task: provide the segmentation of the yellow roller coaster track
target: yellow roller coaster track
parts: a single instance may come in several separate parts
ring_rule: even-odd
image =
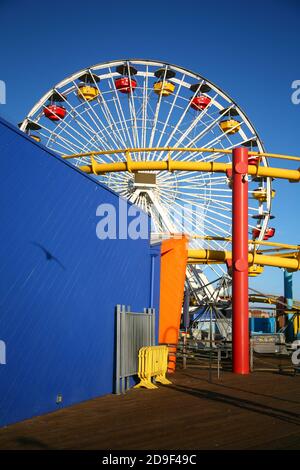
[[[118,149],[85,152],[85,153],[66,155],[62,158],[68,159],[79,158],[87,156],[96,155],[94,156],[101,155],[123,154],[130,153],[140,153],[158,151],[162,151],[170,153],[175,152],[204,153],[211,153],[232,154],[232,150],[212,147],[150,147],[141,148],[140,147],[136,148]],[[300,156],[292,156],[283,154],[269,153],[249,151],[247,155],[252,156],[274,158],[290,160],[296,161],[300,161]]]
[[[220,149],[216,148],[183,148],[161,147],[155,147],[151,148],[134,148],[124,149],[104,150],[96,152],[89,152],[63,156],[64,159],[76,159],[91,156],[91,164],[81,166],[80,169],[86,173],[92,173],[97,175],[109,172],[122,172],[126,171],[130,172],[141,171],[189,171],[208,172],[225,173],[232,168],[231,163],[222,163],[213,161],[209,162],[197,161],[181,161],[172,159],[170,155],[174,152],[201,153],[206,152],[212,154],[216,153],[227,154],[232,154],[231,150]],[[300,182],[300,169],[295,170],[280,168],[260,166],[261,165],[248,165],[248,174],[256,176],[286,179],[292,182]],[[149,161],[133,161],[130,154],[143,153],[145,152],[166,152],[168,156],[167,160]],[[259,160],[264,157],[281,159],[295,161],[300,161],[300,157],[278,154],[254,152],[250,151],[248,156],[256,156]],[[94,156],[109,155],[114,154],[125,154],[126,160],[112,163],[100,163],[95,160]]]
[[[279,256],[278,254],[274,255],[264,255],[251,252],[248,253],[248,261],[249,265],[257,264],[257,265],[278,267],[296,271],[300,269],[300,251],[298,251]],[[228,262],[232,259],[232,252],[224,250],[216,250],[202,249],[196,250],[190,249],[188,252],[188,260],[189,264],[222,264]]]

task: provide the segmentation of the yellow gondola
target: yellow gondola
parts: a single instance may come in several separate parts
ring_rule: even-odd
[[[171,95],[174,91],[175,90],[175,86],[173,83],[166,81],[159,81],[154,83],[154,92],[158,95],[167,96]]]
[[[258,265],[254,264],[248,267],[248,276],[251,277],[255,277],[263,273],[264,269],[264,267],[260,265]]]
[[[267,189],[265,188],[258,188],[254,190],[252,194],[255,199],[261,202],[266,202],[267,200]],[[272,190],[271,195],[272,200],[275,196],[276,191],[274,190]]]
[[[78,97],[87,101],[91,101],[95,99],[99,96],[99,91],[97,87],[86,84],[82,84],[78,86]]]
[[[298,334],[300,334],[300,312],[296,314],[294,320],[293,319],[294,333],[295,337],[297,337]]]
[[[229,134],[233,134],[237,133],[240,129],[241,128],[241,124],[240,122],[233,119],[228,119],[230,120],[225,120],[220,122],[220,126],[223,132],[225,132]]]
[[[31,138],[37,142],[41,142],[41,138],[39,136],[35,135],[30,135],[30,139]]]

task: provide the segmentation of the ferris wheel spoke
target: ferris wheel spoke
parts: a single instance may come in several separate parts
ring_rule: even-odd
[[[202,111],[198,115],[191,123],[190,125],[177,141],[175,145],[175,148],[180,146],[180,145],[189,135],[192,131],[198,124],[200,122],[204,125],[203,121],[203,117],[207,114],[209,110],[217,96],[218,95],[215,95],[209,105]],[[188,139],[188,144],[189,146],[191,141],[192,143],[192,139]],[[176,159],[176,153],[175,155],[174,159],[175,157]],[[190,103],[187,105],[190,106]]]
[[[208,184],[207,183],[203,184],[199,183],[199,185],[197,182],[192,184],[195,186],[193,186],[194,188],[199,190],[220,193],[220,194],[217,194],[219,198],[220,197],[232,198],[232,191],[231,189],[217,188],[212,187]],[[190,187],[189,185],[185,186],[184,186],[180,183],[179,187],[189,189]],[[226,194],[223,194],[221,193],[225,192]],[[229,194],[227,194],[227,193],[231,193]]]
[[[216,174],[207,172],[208,173],[202,174],[204,173],[183,171],[177,176],[177,181],[182,181],[186,179],[189,179],[189,181],[194,181],[198,179],[200,181],[207,182],[207,181],[211,182],[212,181],[216,184],[220,184],[224,185],[226,178],[225,176],[216,176]]]
[[[175,203],[172,207],[173,217],[176,224],[177,229],[183,233],[187,233],[187,228],[189,228],[189,234],[193,233],[193,229],[190,227],[193,227],[195,223],[195,220],[192,215],[188,214],[187,211],[183,215],[183,211],[181,206]],[[203,229],[198,224],[197,229],[201,231]],[[168,198],[164,195],[164,199],[169,203]]]
[[[118,188],[118,192],[120,192],[122,188],[125,188],[127,192],[128,190],[128,186],[127,182],[117,181],[112,181],[111,183],[110,181],[110,186],[113,187],[114,187]]]
[[[74,153],[80,149],[80,147],[75,145],[66,139],[58,135],[59,136],[54,136],[59,138],[58,139],[62,141],[62,143],[55,140],[53,143],[60,146],[63,149],[70,151],[70,153]],[[45,137],[47,141],[47,146],[50,146],[52,142],[51,141],[51,132],[45,127],[40,124],[41,128],[41,129],[45,130],[49,133],[40,132],[41,136]],[[58,151],[58,153],[64,154],[67,152],[62,152]]]
[[[47,140],[47,146],[53,143],[57,143],[55,139],[59,138],[62,142],[68,143],[69,147],[71,147],[74,153],[74,149],[81,150],[82,146],[82,145],[81,141],[73,137],[72,134],[67,132],[67,134],[74,140],[72,141],[69,140],[65,137],[61,137],[62,129],[57,127],[54,129],[50,129],[39,121],[38,122],[39,126],[48,133]],[[58,128],[59,132],[56,132]],[[75,143],[78,142],[78,144]]]
[[[170,156],[175,160],[231,163],[231,149],[253,140],[261,152],[263,146],[248,118],[233,101],[220,89],[199,75],[176,66],[154,61],[129,60],[110,62],[87,68],[65,79],[48,92],[32,109],[23,122],[21,129],[31,135],[35,128],[27,125],[31,121],[41,126],[38,133],[47,147],[61,155],[89,153],[83,157],[71,159],[69,163],[79,166],[91,165],[92,158],[101,163],[124,161],[126,149],[171,147]],[[152,230],[164,233],[186,233],[190,235],[189,246],[194,248],[207,247],[207,249],[231,250],[231,232],[232,192],[230,179],[224,174],[186,171],[175,172],[146,170],[135,173],[126,172],[113,172],[93,177],[152,216]],[[259,187],[266,191],[266,201],[257,200],[250,186],[248,193],[251,200],[249,207],[249,240],[255,227],[260,229],[259,240],[263,238],[267,227],[271,208],[271,180],[259,181]],[[188,269],[188,277],[199,292],[200,286],[216,278],[216,273],[223,280],[228,277],[226,267],[208,264]],[[132,161],[155,161],[167,158],[167,151],[155,150],[138,152],[131,150]],[[47,115],[44,110],[54,98],[52,90],[56,90],[58,98],[56,108],[59,112],[59,101],[67,103],[62,108],[67,110],[63,117]],[[225,290],[220,283],[214,285],[208,292],[200,293],[200,298],[217,301]],[[197,95],[209,97],[208,104],[200,110],[194,110],[191,102]],[[200,147],[219,147],[219,152],[188,151]],[[231,128],[220,125],[224,118],[229,120],[237,114],[240,118],[232,120]],[[81,93],[83,82],[88,85],[90,93]],[[125,77],[128,77],[128,88],[121,88]],[[108,150],[107,154],[93,155],[99,150]],[[209,241],[205,236],[224,238]],[[251,217],[255,215],[261,215],[259,221]],[[262,159],[261,164],[267,166],[267,159]],[[162,88],[155,86],[158,79]]]
[[[103,148],[111,150],[120,148],[119,147],[119,142],[121,142],[121,146],[125,147],[125,143],[123,139],[120,131],[116,122],[113,127],[108,121],[108,125],[106,127],[103,123],[101,131],[101,140]],[[121,160],[121,156],[117,153],[116,152],[115,157],[119,160]],[[120,123],[120,127],[122,128],[122,123]],[[100,103],[98,107],[101,107]]]
[[[99,133],[101,134],[102,138],[100,141],[104,149],[106,144],[105,139],[105,127],[101,119],[100,118],[99,114],[97,114],[95,110],[95,106],[91,105],[90,101],[85,98],[84,97],[85,103],[87,105],[88,109],[86,110],[90,118],[95,126],[96,126],[97,130],[96,134],[99,135]],[[103,99],[103,105],[107,107],[105,100],[101,97],[101,92],[99,88],[98,84],[95,80],[94,76],[90,73],[93,79],[94,84],[98,91],[98,96],[102,99]],[[119,131],[119,140],[124,147],[126,147],[125,143]],[[80,91],[80,90],[76,82],[73,82],[77,90],[77,96]],[[98,98],[98,105],[101,109],[101,105]],[[106,121],[108,122],[106,115]]]
[[[69,100],[65,99],[65,96],[56,89],[53,90],[60,96],[62,100],[64,100],[65,105],[69,107],[72,115],[74,116],[72,117],[80,118],[82,121],[82,123],[77,121],[77,123],[89,136],[89,137],[95,133],[95,132],[91,125],[86,121],[82,115],[83,114],[78,111],[78,108],[82,105],[80,104],[76,107],[75,107],[71,104]]]
[[[108,180],[109,185],[113,185],[116,187],[120,187],[124,185],[127,189],[128,191],[128,182],[129,180],[123,175],[122,177],[116,178],[111,178],[110,176],[106,177],[108,178],[107,182]]]
[[[190,102],[191,101],[187,100],[187,103],[183,110],[183,111],[178,121],[171,132],[169,137],[165,143],[165,147],[168,147],[170,144],[176,133],[179,129],[184,119],[190,108]],[[199,88],[203,85],[204,81],[202,78],[201,84],[200,82]],[[193,98],[196,96],[197,92],[198,91],[195,91],[193,96],[191,97]],[[162,157],[162,154],[160,154],[159,159],[163,158]]]
[[[205,222],[216,229],[222,231],[222,233],[226,233],[228,235],[232,234],[231,233],[231,223],[228,222],[220,218],[216,219],[216,217],[208,214],[207,212],[212,212],[216,213],[213,211],[209,211],[206,207],[205,216]],[[218,212],[215,214],[220,215]],[[217,232],[215,232],[215,235],[217,235]],[[220,225],[217,224],[222,224]]]
[[[229,134],[230,130],[224,132],[207,143],[207,147],[211,147],[215,142],[221,143],[222,140],[227,138],[229,142],[229,147],[225,147],[224,145],[224,149],[231,148],[236,145],[231,142],[229,138]],[[239,121],[239,122],[236,126],[236,127],[241,125],[244,124],[244,121]],[[200,153],[196,155],[198,156],[202,156],[202,153]]]
[[[147,118],[148,98],[148,92],[147,94],[148,86],[148,79],[149,81],[148,72],[149,68],[147,65],[146,70],[146,75],[145,80],[143,84],[143,89],[142,110],[142,124],[141,137],[142,147],[144,148],[146,147],[147,133]],[[146,155],[144,151],[142,158],[144,160],[146,160]]]
[[[68,101],[70,100],[65,100],[66,105],[67,104],[70,109],[73,116],[76,120],[78,126],[87,134],[88,138],[88,141],[85,137],[85,139],[88,143],[93,142],[93,139],[96,134],[96,132],[93,128],[86,120],[83,115],[83,113],[78,111],[78,107],[76,108]],[[63,99],[64,99],[64,95],[62,94],[57,90],[54,91],[57,93]],[[78,118],[82,121],[83,122],[78,122]],[[67,124],[67,121],[65,121],[65,124]]]
[[[149,148],[153,147],[153,142],[154,140],[157,123],[158,118],[161,104],[162,100],[162,93],[160,93],[159,96],[155,111],[154,119],[151,133],[149,143]],[[165,85],[166,77],[167,70],[167,67],[165,67],[165,72],[164,70],[162,89]],[[154,158],[153,156],[152,159]]]
[[[133,139],[134,147],[140,147],[139,142],[138,130],[136,113],[135,111],[134,98],[131,96],[129,96],[129,101],[128,103],[130,115],[130,119],[132,122],[131,131],[132,129],[132,135]],[[138,153],[138,160],[140,156]]]
[[[174,173],[176,181],[181,181],[181,180],[190,178],[191,182],[193,180],[199,180],[203,181],[206,179],[210,180],[210,175],[211,177],[212,173],[206,173],[206,174],[199,172],[195,172],[181,171],[180,173],[166,172],[162,172],[158,173],[158,177],[159,179],[164,181],[173,180],[174,178]],[[224,176],[221,177],[224,179]]]
[[[173,206],[172,205],[172,209],[178,216],[182,221],[182,217],[183,213],[182,210],[182,206],[181,206],[177,204]],[[185,218],[189,223],[192,227],[196,225],[195,224],[194,214],[188,214],[184,213]],[[196,227],[198,233],[199,233],[203,236],[207,234],[206,231],[206,227],[204,230],[204,223],[199,224],[199,220]],[[215,236],[219,235],[220,231],[210,228],[209,231]],[[222,250],[223,246],[221,242],[216,240],[214,244]],[[181,222],[181,227],[184,231],[186,233],[187,224],[183,224]],[[193,230],[189,231],[189,235],[193,235]],[[187,208],[185,212],[189,212],[189,208],[188,210]],[[199,242],[195,244],[199,244]],[[224,233],[228,234],[227,232]]]
[[[197,187],[205,188],[209,188],[211,184],[211,180],[214,176],[210,174],[203,176],[202,174],[194,175],[190,174],[190,177],[187,172],[185,175],[180,175],[181,177],[176,180],[179,187],[180,185],[180,187],[184,184],[191,184],[191,183]],[[224,185],[225,181],[225,179],[223,176],[222,179],[217,181],[220,183],[220,184]],[[163,181],[166,183],[171,179],[167,179]],[[209,175],[211,175],[211,178],[209,178]],[[215,184],[217,184],[216,180]]]
[[[109,127],[104,128],[101,133],[102,133],[102,137],[101,138],[97,136],[101,142],[101,143],[106,150],[114,150],[119,147],[118,146],[117,142],[116,142],[114,137],[115,135],[113,130]],[[113,153],[114,157],[112,157],[112,161],[113,161],[117,160],[122,161],[122,157],[123,156],[118,153]],[[112,143],[108,143],[108,139],[110,139]],[[109,154],[107,154],[106,157],[109,157]],[[88,151],[86,150],[85,150],[83,151]]]
[[[203,130],[192,139],[189,139],[187,143],[189,147],[193,146],[194,145],[202,139],[208,132],[213,130],[213,129],[221,120],[224,116],[228,110],[224,110],[224,112],[217,116],[217,118],[213,120],[210,124],[206,126],[204,130]],[[179,155],[183,152],[179,152],[172,156],[174,159],[179,157]],[[234,108],[233,104],[232,106],[227,109],[229,109]],[[218,135],[221,136],[221,134]]]
[[[205,161],[206,160],[210,161],[214,161],[219,159],[225,156],[224,154],[220,153],[207,153],[204,157],[203,154],[199,154],[195,153],[194,156],[196,157],[201,155],[202,157],[201,161]],[[235,144],[232,144],[227,147],[224,146],[224,150],[232,150],[233,148],[243,146],[247,141],[251,140],[252,136],[249,137],[251,138],[244,139]]]
[[[220,277],[220,273],[222,275],[224,275],[228,272],[220,265],[216,265],[207,263],[209,264],[205,265],[207,271],[208,266],[218,278]],[[216,295],[216,291],[214,290],[212,294],[210,295],[210,299],[211,301],[214,297],[218,297]]]
[[[174,109],[180,92],[182,87],[182,85],[185,79],[185,75],[183,75],[180,82],[176,92],[174,95],[171,106],[166,119],[164,123],[163,128],[161,134],[157,143],[157,147],[159,147],[161,143],[162,139],[166,132],[166,130],[168,126],[169,121]],[[158,158],[159,159],[163,158],[162,157],[162,153],[161,152]],[[155,158],[157,152],[154,152],[153,160]],[[167,143],[164,145],[167,146]]]
[[[226,237],[230,236],[231,232],[231,227],[227,228],[222,228],[224,227],[219,226],[213,222],[212,222],[214,219],[208,216],[205,219],[205,235],[208,235],[216,237],[219,236]]]
[[[90,151],[92,150],[94,145],[95,145],[98,150],[99,148],[98,141],[102,147],[102,148],[106,148],[112,151],[115,147],[115,142],[109,143],[108,144],[106,128],[105,130],[105,127],[95,134],[93,138],[89,142],[82,146],[81,152],[85,152]],[[119,154],[114,154],[118,160],[122,160]],[[115,160],[111,155],[107,155],[107,157],[110,157],[111,161],[115,161]]]
[[[249,211],[258,212],[259,212],[259,206],[257,207],[251,206],[249,205],[248,207]]]
[[[127,134],[127,141],[129,145],[124,146],[126,147],[130,147],[132,148],[134,146],[132,141],[130,132],[126,122],[124,111],[122,106],[121,105],[121,101],[112,76],[110,76],[109,84],[111,88],[114,92],[114,95],[115,99],[113,100],[114,104],[119,120],[123,125],[125,129],[124,132],[125,143],[126,141],[126,137],[125,137]],[[109,68],[110,74],[112,74],[111,69],[112,68]]]
[[[122,146],[126,147],[125,141],[122,136],[120,131],[116,125],[112,113],[109,108],[109,107],[105,98],[105,94],[100,90],[99,84],[95,79],[94,75],[92,74],[90,70],[89,71],[89,72],[92,77],[94,85],[97,89],[99,98],[98,101],[99,108],[102,112],[105,119],[108,125],[111,130],[116,130],[116,137],[120,142]],[[116,139],[114,139],[114,145],[116,145],[115,143]],[[102,122],[102,126],[105,127],[103,124]]]
[[[79,144],[79,148],[82,150],[83,146],[84,148],[83,140],[89,143],[91,141],[88,139],[75,129],[73,126],[66,122],[64,122],[64,127],[62,127],[61,132],[63,135],[66,134],[72,139]],[[76,137],[75,134],[82,138],[81,139],[81,140]],[[95,145],[95,152],[97,148]],[[53,131],[56,132],[56,130]]]
[[[206,191],[211,192],[210,190],[213,189],[211,190],[215,189],[215,191],[220,191],[216,188],[210,188],[204,185],[196,183],[194,183],[193,189],[195,190],[202,191],[205,195]],[[180,184],[177,188],[181,191],[190,189],[190,185],[185,185],[181,183]],[[217,194],[216,196],[229,199],[231,200],[232,199],[232,195],[222,194]]]
[[[120,130],[117,124],[114,120],[108,106],[106,101],[104,98],[104,94],[103,94],[99,96],[101,96],[103,108],[102,111],[108,125],[105,129],[116,147],[117,148],[119,147],[117,142],[119,141],[121,145],[125,148],[126,148],[126,144],[123,138]],[[120,126],[122,130],[122,123],[120,120]],[[101,107],[101,104],[98,105]]]
[[[176,210],[176,212],[181,214],[182,217],[183,213],[185,217],[186,217],[191,221],[192,221],[192,217],[195,217],[195,213],[193,208],[189,206],[191,206],[191,204],[181,205],[183,204],[178,203],[178,198],[174,201],[166,194],[165,194],[161,197],[166,200],[170,206],[171,210]],[[198,211],[197,216],[202,218],[202,211],[199,213]],[[194,205],[193,204],[194,208],[196,207],[195,203]],[[199,207],[202,209],[202,206]],[[179,208],[177,209],[174,208]]]
[[[129,98],[129,107],[131,118],[133,121],[132,132],[133,136],[133,140],[135,147],[139,147],[139,138],[137,124],[137,119],[135,106],[134,97],[132,86],[132,80],[131,71],[130,67],[129,62],[126,62],[127,69],[127,73],[129,78],[130,89]]]
[[[212,206],[220,209],[220,208],[226,211],[232,212],[231,211],[231,209],[232,203],[228,201],[221,201],[217,199],[209,197],[206,195],[194,194],[196,195],[191,195],[191,197],[195,198],[197,200],[202,200],[204,201],[212,207]],[[183,193],[181,194],[185,194],[187,193]],[[190,194],[188,196],[190,197]],[[227,209],[230,208],[229,210]]]
[[[225,210],[229,212],[231,212],[231,211],[224,207],[223,208],[221,213],[212,209],[212,203],[211,205],[208,201],[206,205],[205,203],[205,209],[206,213],[207,211],[215,214],[219,216],[218,217],[226,219],[230,221],[231,221],[231,216],[228,216],[222,212],[226,211]],[[196,207],[203,208],[203,204],[201,205],[190,199],[179,197],[177,193],[176,199],[186,204],[193,205]]]
[[[57,127],[58,129],[60,125],[62,135],[66,134],[71,137],[70,138],[79,143],[81,150],[87,146],[89,149],[97,151],[98,147],[95,142],[93,138],[96,134],[92,135],[85,129],[83,129],[86,133],[88,137],[87,137],[81,133],[78,129],[76,129],[74,124],[76,123],[79,128],[82,129],[83,125],[76,120],[73,124],[72,126],[69,121],[66,120],[58,125]],[[79,138],[75,137],[79,135]],[[92,146],[91,144],[92,141]]]

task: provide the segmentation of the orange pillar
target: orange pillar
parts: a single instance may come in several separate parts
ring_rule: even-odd
[[[176,361],[175,351],[178,340],[184,293],[184,287],[188,255],[188,240],[185,235],[180,238],[174,238],[162,241],[161,252],[160,298],[159,333],[159,343],[166,343],[174,345],[170,350],[169,372],[174,372]]]

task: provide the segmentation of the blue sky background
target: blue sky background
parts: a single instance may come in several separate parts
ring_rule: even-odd
[[[299,29],[300,4],[298,0],[242,0],[182,2],[182,0],[141,2],[127,2],[123,0],[82,2],[60,0],[44,1],[0,0],[0,58],[0,79],[5,81],[7,86],[7,105],[0,105],[0,115],[14,123],[18,123],[37,100],[56,83],[73,72],[99,62],[123,58],[143,58],[156,59],[180,65],[199,73],[225,90],[246,112],[263,140],[268,151],[300,155],[299,129],[300,119],[300,105],[293,105],[291,101],[291,82],[300,78]],[[299,215],[300,185],[276,181],[274,186],[277,191],[273,212],[276,217],[273,224],[277,231],[274,241],[299,244],[300,219]],[[283,287],[283,273],[278,269],[266,269],[264,274],[253,282],[256,289],[281,294]],[[294,278],[295,297],[300,299],[300,273],[295,273]]]

